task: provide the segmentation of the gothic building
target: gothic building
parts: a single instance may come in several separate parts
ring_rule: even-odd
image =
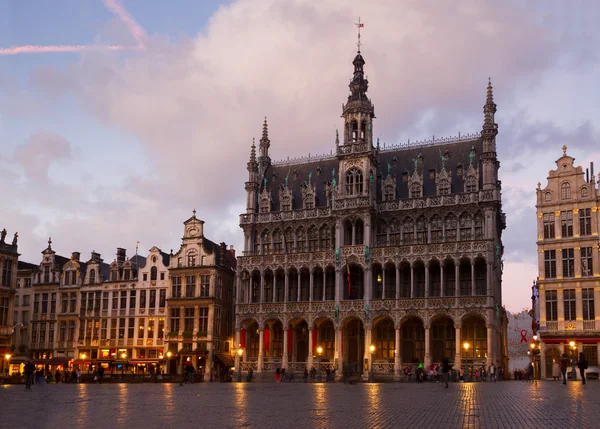
[[[346,364],[360,372],[371,370],[378,374],[398,375],[405,364],[439,363],[445,355],[456,365],[502,363],[506,358],[501,287],[503,245],[500,237],[505,226],[496,152],[497,124],[491,82],[488,86],[481,133],[382,148],[373,138],[375,108],[367,95],[368,83],[363,70],[365,62],[360,50],[353,61],[354,73],[349,85],[350,93],[342,108],[343,132],[336,135],[334,155],[273,163],[270,157],[271,146],[266,118],[257,152],[253,142],[248,164],[247,209],[239,218],[244,237],[244,253],[238,259],[236,307],[236,347],[241,348],[241,369],[268,373],[281,366],[295,372],[319,365],[335,366],[340,375]]]
[[[11,243],[6,242],[7,231],[4,228],[0,233],[0,371],[7,371],[13,348],[13,330],[14,322],[13,318],[14,300],[17,278],[17,268],[19,255],[17,251],[18,247],[17,243],[18,235],[16,232]]]
[[[538,264],[539,270],[537,285],[539,309],[539,329],[541,348],[542,377],[552,378],[552,364],[560,361],[560,355],[564,352],[576,360],[579,352],[583,352],[592,371],[598,372],[600,341],[600,325],[597,319],[600,315],[600,260],[598,235],[600,227],[600,181],[596,182],[593,166],[585,174],[582,167],[574,164],[575,158],[567,154],[567,147],[563,146],[562,156],[556,161],[557,168],[549,172],[545,188],[538,182],[537,195]]]

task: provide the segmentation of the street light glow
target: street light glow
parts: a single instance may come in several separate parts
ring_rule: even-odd
[[[533,340],[536,341],[537,341],[538,337],[536,333],[534,336],[533,334]]]
[[[467,350],[468,350],[470,346],[468,342],[465,342],[463,345],[464,349]]]
[[[373,353],[374,353],[375,349],[375,347],[372,343],[369,347],[370,352]]]
[[[85,359],[86,358],[86,354],[85,353],[81,353],[80,356],[81,359]]]
[[[320,356],[322,354],[323,350],[324,349],[320,346],[318,347],[317,348],[317,352]]]
[[[241,348],[240,347],[237,351],[238,355],[241,357],[243,354],[243,349]]]
[[[168,351],[166,355],[167,355],[168,359],[169,358],[172,356],[172,352],[170,351]]]
[[[569,345],[571,345],[569,346],[573,348],[575,347],[575,343],[574,341],[570,341]]]
[[[121,356],[124,360],[127,356],[127,355],[125,352],[121,354]]]
[[[11,354],[6,354],[5,356],[6,360],[10,360],[11,356]]]

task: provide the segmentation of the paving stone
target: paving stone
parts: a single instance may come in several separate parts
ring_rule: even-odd
[[[43,428],[85,427],[90,428],[257,428],[341,428],[345,429],[364,428],[497,428],[501,429],[526,428],[594,428],[600,426],[600,382],[590,382],[584,386],[577,382],[566,385],[549,381],[534,383],[508,381],[496,383],[452,383],[447,390],[440,383],[334,384],[310,383],[200,383],[181,386],[177,384],[65,384],[35,385],[27,392],[22,385],[0,386],[0,427]]]

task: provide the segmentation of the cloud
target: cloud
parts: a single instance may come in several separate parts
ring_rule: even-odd
[[[67,140],[60,136],[52,133],[47,132],[34,134],[23,144],[17,147],[14,157],[15,161],[23,168],[27,180],[34,182],[36,186],[47,182],[49,169],[52,164],[71,159],[72,155],[71,146]]]
[[[91,170],[85,184],[73,179],[65,196],[34,195],[55,213],[50,219],[38,220],[38,234],[50,233],[65,252],[98,250],[110,256],[118,245],[131,248],[138,239],[148,248],[155,244],[166,250],[179,245],[182,223],[195,207],[207,223],[205,228],[210,239],[242,245],[237,215],[245,210],[246,165],[253,136],[260,139],[263,117],[268,117],[272,159],[330,152],[334,148],[335,128],[341,126],[341,104],[346,101],[355,51],[355,10],[365,9],[359,0],[330,0],[314,3],[298,0],[240,0],[219,9],[210,19],[206,31],[173,44],[166,35],[146,35],[114,11],[143,42],[146,50],[131,54],[91,51],[61,69],[49,65],[35,74],[31,86],[74,97],[81,110],[111,129],[135,138],[149,173],[144,175],[125,174],[121,186],[110,186],[102,182],[102,164]],[[361,17],[365,24],[362,35],[365,69],[370,82],[369,95],[376,106],[375,134],[388,144],[443,135],[480,131],[487,76],[491,75],[499,108],[496,119],[500,126],[498,145],[508,225],[505,235],[506,269],[514,283],[518,272],[531,271],[532,226],[533,188],[553,166],[549,148],[567,141],[575,147],[590,148],[598,134],[587,116],[575,125],[540,120],[518,101],[552,88],[553,81],[540,77],[577,70],[578,64],[561,61],[571,48],[555,33],[556,27],[546,25],[535,8],[516,8],[505,2],[438,1],[434,2],[383,0],[370,6]],[[66,160],[38,161],[47,177],[49,164]],[[106,153],[105,164],[120,153]],[[506,289],[517,295],[520,289]]]

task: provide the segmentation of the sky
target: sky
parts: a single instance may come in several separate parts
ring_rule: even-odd
[[[492,78],[499,129],[497,144],[507,228],[504,232],[503,300],[508,309],[515,312],[530,306],[531,285],[537,274],[535,191],[538,180],[545,186],[547,174],[561,155],[563,144],[585,169],[594,160],[600,171],[600,103],[600,29],[600,7],[595,0],[511,0],[506,2],[453,0],[312,0],[153,1],[141,0],[0,0],[0,228],[6,228],[10,237],[18,230],[20,259],[37,264],[50,236],[53,249],[66,257],[76,250],[87,260],[92,250],[101,253],[106,262],[114,260],[117,246],[134,255],[137,240],[143,256],[155,245],[167,252],[180,246],[184,222],[194,210],[205,222],[205,235],[214,241],[232,244],[240,253],[243,241],[238,215],[245,211],[246,164],[253,137],[260,139],[264,117],[268,118],[272,160],[327,153],[334,149],[335,129],[342,127],[341,104],[346,100],[356,46],[356,23],[360,15],[365,71],[370,81],[369,94],[377,110],[373,133],[388,144],[481,131],[487,79]]]

